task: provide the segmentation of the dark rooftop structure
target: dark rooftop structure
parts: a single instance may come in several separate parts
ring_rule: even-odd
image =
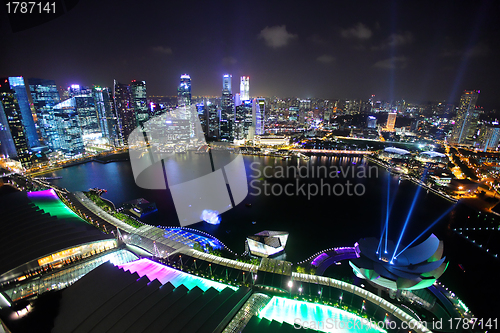
[[[38,193],[30,198],[28,192],[19,192],[3,195],[0,201],[0,210],[2,214],[0,220],[1,235],[0,240],[0,251],[3,255],[0,260],[0,281],[7,279],[17,272],[25,270],[39,266],[36,260],[56,252],[88,243],[104,240],[114,239],[111,235],[104,234],[80,218],[56,199],[57,197],[54,192],[41,191],[32,193]],[[42,201],[47,201],[43,211],[38,205],[43,205]]]
[[[146,276],[141,277],[137,272],[131,273],[109,263],[105,263],[89,273],[73,285],[62,292],[58,315],[55,320],[52,332],[171,332],[221,332],[250,295],[250,288],[241,287],[236,291],[230,288],[225,288],[221,292],[212,287],[204,291],[196,285],[191,290],[183,284],[176,287],[169,281],[164,284],[157,279],[151,280]]]

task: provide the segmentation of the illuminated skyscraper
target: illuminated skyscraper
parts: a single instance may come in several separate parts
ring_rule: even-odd
[[[8,79],[10,87],[15,93],[16,98],[21,112],[22,119],[21,119],[24,129],[29,148],[39,147],[40,143],[35,124],[34,117],[29,101],[24,79],[23,77],[9,77]],[[3,80],[5,84],[6,79],[0,79],[0,83]]]
[[[22,121],[22,116],[20,108],[16,98],[16,92],[10,88],[7,78],[0,83],[0,154],[6,157],[17,159],[23,166],[29,166],[31,159],[28,144]]]
[[[230,93],[232,93],[232,82],[231,84],[232,79],[232,75],[228,74],[224,74],[226,75],[223,75],[223,91],[225,90],[229,92]]]
[[[498,147],[500,139],[500,127],[498,126],[488,125],[490,126],[486,126],[482,129],[481,138],[480,136],[481,141],[480,143],[481,147],[485,152],[489,149],[495,149]]]
[[[232,83],[231,85],[232,76],[229,74],[224,74],[223,77],[222,95],[221,102],[221,107],[219,119],[219,136],[220,140],[225,141],[231,142],[234,137],[234,132],[235,110],[232,93]]]
[[[254,100],[253,104],[253,124],[255,127],[255,134],[258,135],[263,135],[264,133],[265,106],[266,104],[264,98],[258,98]]]
[[[101,131],[99,119],[96,108],[95,104],[94,99],[91,95],[78,95],[69,99],[74,100],[73,105],[75,106],[74,110],[78,116],[78,121],[83,134],[85,139],[93,138],[100,135]]]
[[[118,120],[118,125],[120,133],[121,139],[126,145],[130,134],[136,126],[136,120],[132,106],[130,91],[129,85],[120,83],[115,80],[114,83],[114,104]]]
[[[71,84],[67,89],[67,98],[66,99],[77,96],[90,96],[91,94],[91,89],[87,86],[81,86],[77,84]]]
[[[376,128],[377,118],[373,116],[372,117],[371,115],[367,117],[367,128],[375,129]]]
[[[56,125],[54,122],[54,114],[53,107],[60,102],[60,98],[55,81],[35,78],[29,78],[28,82],[31,95],[36,114],[38,127],[42,140],[49,148],[53,149],[56,147],[57,135]]]
[[[136,119],[137,126],[142,124],[149,119],[149,112],[147,102],[146,85],[146,81],[139,81],[133,80],[130,85],[130,91],[132,106]]]
[[[54,144],[53,150],[63,151],[66,156],[75,156],[84,153],[84,145],[82,135],[82,127],[86,133],[93,134],[96,127],[95,121],[97,121],[97,117],[92,114],[95,110],[92,97],[84,96],[78,96],[66,100],[58,104],[53,107],[54,122],[57,135],[57,139]],[[83,126],[81,125],[78,112],[79,108],[85,120],[82,120]]]
[[[108,87],[102,88],[98,87],[94,87],[92,92],[99,120],[101,131],[104,138],[112,145],[119,146],[120,144],[120,140],[118,124],[118,119],[114,109],[114,105],[111,91]]]
[[[396,121],[397,113],[390,112],[388,115],[387,123],[386,126],[386,130],[389,131],[394,131]]]
[[[219,117],[219,111],[216,104],[210,104],[208,105],[207,106],[207,110],[208,132],[208,139],[214,140],[218,140],[220,131],[219,124],[220,124]]]
[[[471,91],[464,91],[460,99],[459,106],[457,114],[455,118],[455,125],[452,131],[449,142],[457,144],[462,144],[467,143],[467,136],[474,130],[477,125],[478,112],[475,112],[476,103],[480,92],[479,90],[475,90]]]
[[[252,127],[253,123],[253,112],[254,114],[253,105],[253,101],[249,100],[244,100],[240,106],[235,107],[235,113],[234,136],[234,140],[242,140],[247,139],[250,132],[250,128]]]
[[[178,106],[189,106],[192,104],[191,95],[191,80],[189,75],[187,74],[183,74],[180,78],[180,83],[178,89]]]
[[[243,76],[241,77],[240,88],[240,97],[241,101],[245,101],[250,100],[249,93],[249,77],[247,76]]]

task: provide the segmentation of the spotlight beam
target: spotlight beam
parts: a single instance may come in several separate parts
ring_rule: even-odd
[[[451,207],[444,213],[439,217],[428,227],[419,235],[412,241],[402,250],[394,257],[396,258],[400,255],[414,243],[422,236],[427,232],[436,224],[456,207],[454,205]]]
[[[379,241],[379,244],[377,248],[376,254],[378,254],[381,249],[383,239],[382,236],[383,235],[385,230],[385,225],[384,228],[382,230],[382,234]]]
[[[387,253],[387,241],[388,227],[388,223],[390,211],[390,174],[389,174],[388,178],[388,182],[387,201],[386,213],[385,230],[385,253]]]
[[[383,252],[387,253],[387,248],[388,230],[388,224],[390,213],[392,210],[392,208],[396,199],[397,192],[399,188],[400,187],[397,187],[390,204],[388,207],[388,211],[386,215],[385,232],[385,251]],[[390,176],[389,178],[389,187],[390,185]],[[388,201],[389,199],[389,193],[388,195]]]
[[[398,241],[395,248],[391,259],[390,261],[392,264],[396,253],[398,249],[409,221],[411,217],[412,213],[418,197],[418,195],[421,189],[421,186],[418,186],[417,190],[414,197],[413,201],[408,214],[402,230],[399,237]]]

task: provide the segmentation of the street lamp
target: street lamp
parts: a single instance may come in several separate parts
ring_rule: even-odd
[[[293,285],[293,281],[291,279],[288,283],[288,287],[290,288],[290,296],[291,298],[291,293]]]

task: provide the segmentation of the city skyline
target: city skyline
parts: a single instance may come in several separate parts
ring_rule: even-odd
[[[230,4],[220,7],[200,4],[186,17],[180,4],[144,5],[131,12],[126,2],[99,4],[99,11],[95,11],[96,1],[80,1],[75,8],[59,18],[29,30],[13,33],[3,22],[0,40],[5,47],[0,67],[0,72],[5,76],[37,77],[55,80],[59,86],[67,86],[75,82],[86,85],[110,86],[112,81],[128,82],[134,79],[147,81],[149,95],[175,95],[178,75],[188,72],[197,83],[193,87],[192,95],[220,95],[218,78],[227,72],[238,78],[245,75],[252,78],[252,96],[299,96],[305,98],[366,99],[373,93],[381,100],[438,101],[456,102],[463,90],[482,89],[481,105],[489,109],[498,109],[500,105],[498,75],[499,69],[496,63],[499,7],[489,2],[472,2],[467,4],[445,1],[437,3],[426,2],[398,4],[389,2],[377,5],[369,2],[330,5],[287,7],[271,4],[263,10],[262,3]],[[144,29],[128,29],[126,34],[104,33],[123,23],[139,21]],[[136,51],[131,52],[122,38],[138,40]],[[82,26],[85,33],[75,33],[75,26]],[[93,18],[92,25],[88,25],[88,18]],[[97,34],[103,38],[93,38]]]

